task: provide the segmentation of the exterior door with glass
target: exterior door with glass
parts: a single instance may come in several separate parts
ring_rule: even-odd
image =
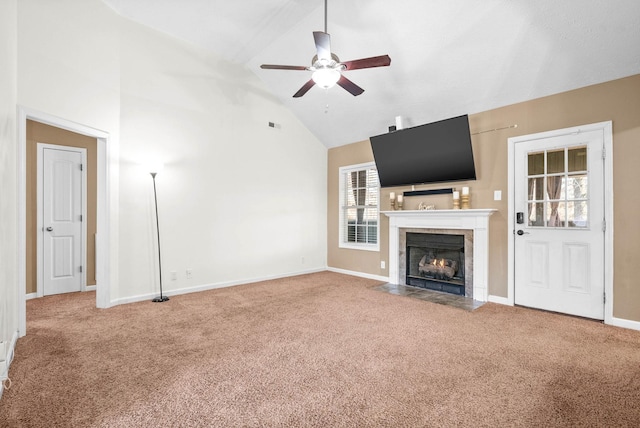
[[[515,304],[596,319],[604,319],[604,176],[603,135],[600,130],[517,142],[514,147],[515,209],[516,216],[514,252],[515,274]]]

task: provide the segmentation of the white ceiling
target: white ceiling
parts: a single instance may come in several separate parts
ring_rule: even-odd
[[[384,133],[402,115],[405,128],[463,114],[471,114],[535,98],[640,73],[640,0],[328,0],[328,31],[332,38],[332,50],[343,61],[387,54],[393,59],[390,67],[348,71],[344,75],[366,90],[356,98],[337,86],[328,90],[313,87],[304,97],[295,99],[291,96],[311,77],[308,71],[261,70],[261,63],[309,66],[315,51],[312,32],[324,30],[324,2],[318,0],[103,0],[120,14],[140,23],[201,46],[230,61],[248,67],[328,148],[364,140],[373,135]]]

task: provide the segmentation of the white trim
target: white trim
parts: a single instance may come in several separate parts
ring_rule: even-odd
[[[96,306],[100,308],[108,308],[111,304],[110,300],[111,244],[110,240],[111,232],[111,198],[110,182],[112,178],[111,173],[111,159],[113,155],[113,140],[109,133],[22,106],[17,106],[18,146],[17,154],[18,186],[18,279],[16,283],[18,299],[18,315],[19,335],[23,337],[26,333],[26,182],[26,123],[28,119],[95,138],[97,139],[97,188],[97,229],[101,234],[100,242],[96,237],[96,257],[98,261],[96,265]]]
[[[636,330],[640,331],[640,322],[636,321],[629,320],[617,318],[615,317],[611,317],[611,321],[609,322],[604,321],[606,324],[610,324],[613,326]]]
[[[613,311],[614,294],[613,289],[614,280],[613,275],[613,254],[614,242],[613,231],[614,227],[613,198],[613,145],[612,122],[607,121],[592,124],[515,137],[508,138],[508,198],[512,202],[508,204],[508,295],[507,299],[510,305],[514,305],[515,275],[514,233],[515,229],[514,218],[516,213],[513,204],[515,197],[515,188],[514,184],[515,174],[515,144],[519,142],[562,136],[584,132],[599,131],[603,132],[603,143],[606,154],[604,162],[604,214],[607,226],[604,238],[604,252],[605,256],[604,265],[604,287],[607,298],[604,307],[604,324],[614,324]],[[633,321],[619,320],[627,323]]]
[[[500,296],[490,295],[489,294],[487,301],[490,302],[503,305],[513,306],[512,302],[511,304],[508,298]]]
[[[383,276],[364,273],[355,271],[347,270],[336,268],[328,267],[327,270],[331,272],[339,273],[354,276],[370,279],[376,280],[388,283],[389,281],[389,277],[385,277]]]
[[[206,284],[178,289],[170,290],[162,293],[163,295],[172,296],[176,296],[222,288],[254,283],[271,280],[291,277],[308,274],[326,271],[328,269],[320,268],[288,273],[288,274],[266,276],[234,281],[224,282],[212,284]],[[150,301],[155,297],[157,297],[157,292],[140,295],[116,299],[111,302],[112,306],[138,302],[149,300]]]
[[[36,173],[37,177],[37,200],[36,204],[37,210],[37,224],[36,228],[37,254],[36,272],[37,296],[44,297],[44,269],[42,232],[44,225],[44,209],[43,204],[44,190],[42,185],[44,177],[44,149],[63,150],[81,154],[81,162],[83,166],[81,195],[82,205],[81,209],[82,213],[81,250],[81,257],[80,264],[83,268],[81,274],[81,287],[80,291],[86,291],[87,275],[86,263],[87,259],[87,226],[88,222],[87,215],[87,151],[85,148],[43,143],[37,142],[37,169]]]
[[[14,357],[15,351],[15,347],[17,340],[19,336],[19,332],[17,329],[13,334],[12,339],[9,346],[6,350],[5,355],[2,355],[0,359],[4,361],[4,369],[5,373],[0,373],[0,398],[2,397],[4,386],[4,382],[6,378],[8,378],[9,369]]]
[[[38,293],[27,293],[25,296],[25,300],[29,300],[34,299],[39,297],[41,297],[36,294]]]
[[[613,310],[614,294],[614,273],[613,269],[614,263],[614,206],[613,167],[613,138],[612,121],[602,122],[602,130],[603,134],[605,155],[604,164],[604,191],[605,195],[604,208],[604,214],[607,227],[605,232],[604,267],[604,271],[605,291],[607,298],[605,305],[605,315],[604,322],[607,324],[614,324]]]
[[[339,228],[338,247],[345,249],[359,250],[376,252],[380,252],[380,186],[378,182],[378,193],[377,198],[378,202],[377,213],[377,236],[375,244],[346,242],[344,234],[345,227],[344,222],[344,210],[343,212],[345,193],[346,191],[345,174],[352,171],[357,171],[369,169],[375,169],[377,171],[375,162],[368,162],[358,164],[343,166],[339,168],[339,191],[338,212]]]

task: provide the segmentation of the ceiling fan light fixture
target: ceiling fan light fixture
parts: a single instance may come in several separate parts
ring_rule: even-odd
[[[331,52],[331,37],[327,30],[327,0],[324,0],[325,12],[324,27],[324,31],[314,31],[313,36],[316,49],[316,55],[312,58],[311,67],[268,64],[261,64],[260,69],[301,70],[307,70],[312,72],[311,79],[306,82],[293,96],[295,98],[303,97],[312,87],[317,86],[325,89],[329,89],[337,84],[354,96],[362,94],[365,90],[341,74],[343,71],[386,66],[390,65],[391,60],[388,55],[384,55],[342,62],[335,53]]]
[[[325,89],[333,88],[340,78],[341,74],[337,69],[331,68],[321,68],[314,71],[312,75],[312,80],[319,86]]]

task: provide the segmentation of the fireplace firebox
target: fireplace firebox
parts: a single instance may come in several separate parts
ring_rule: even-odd
[[[406,237],[406,284],[409,285],[465,296],[465,276],[464,235],[427,233],[415,233],[407,232]]]

